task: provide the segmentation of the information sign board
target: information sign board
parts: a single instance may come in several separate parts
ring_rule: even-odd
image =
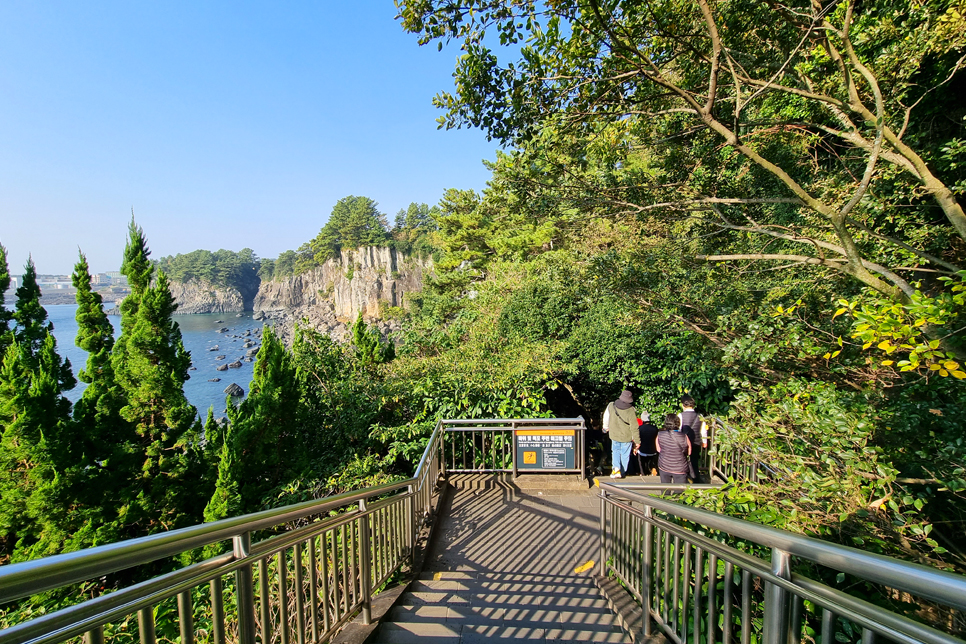
[[[528,469],[545,470],[575,470],[575,429],[553,429],[543,430],[521,429],[516,431],[517,451],[517,469],[522,470]]]

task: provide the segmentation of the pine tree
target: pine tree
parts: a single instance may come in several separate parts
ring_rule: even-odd
[[[92,289],[89,267],[85,256],[81,253],[72,276],[78,307],[75,317],[78,324],[76,346],[88,352],[87,366],[79,372],[79,379],[88,385],[74,407],[75,431],[69,453],[71,489],[67,492],[72,502],[85,509],[91,515],[89,522],[105,535],[97,540],[104,541],[116,528],[117,510],[126,502],[121,495],[134,475],[132,453],[135,436],[132,425],[120,415],[125,402],[124,394],[115,377],[110,355],[115,341],[113,328],[103,308],[101,296]]]
[[[6,251],[4,246],[0,243],[0,360],[4,354],[7,348],[13,340],[10,330],[9,323],[13,318],[12,312],[6,310],[4,302],[6,292],[9,288],[11,280],[9,270]]]
[[[366,324],[361,311],[351,329],[352,333],[352,344],[355,348],[356,354],[360,364],[364,367],[392,361],[395,357],[395,345],[390,341],[383,341],[377,329]]]
[[[211,493],[202,486],[205,475],[200,443],[201,425],[195,409],[186,399],[183,389],[191,362],[190,355],[184,347],[179,327],[171,318],[177,307],[170,292],[167,277],[160,271],[153,286],[151,280],[153,270],[143,230],[132,221],[121,271],[128,277],[131,293],[121,305],[121,332],[112,355],[112,364],[117,382],[123,388],[126,403],[120,411],[122,418],[133,425],[136,436],[135,452],[140,464],[130,495],[133,500],[121,518],[125,524],[138,526],[140,532],[168,529],[200,519],[204,505]]]
[[[0,369],[0,428],[0,545],[15,561],[59,552],[70,535],[70,509],[59,502],[58,495],[63,486],[63,472],[71,440],[70,403],[62,394],[76,385],[69,362],[59,356],[47,313],[39,303],[40,293],[32,261],[28,261],[23,286],[17,290],[18,302],[13,317],[17,322],[12,342],[5,351]]]
[[[16,309],[13,315],[16,325],[14,332],[14,340],[22,345],[28,360],[34,360],[44,341],[45,336],[53,330],[53,325],[48,320],[47,312],[40,303],[41,291],[37,282],[35,266],[31,257],[25,266],[21,284],[16,290]]]
[[[216,489],[205,511],[205,519],[209,521],[258,510],[266,494],[278,485],[291,480],[303,472],[306,462],[299,413],[300,391],[295,366],[288,351],[271,329],[266,328],[254,368],[253,379],[248,397],[235,410],[229,402],[229,423],[224,435]]]

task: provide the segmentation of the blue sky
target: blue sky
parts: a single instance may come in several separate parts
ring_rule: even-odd
[[[260,257],[272,257],[315,236],[338,198],[362,194],[376,200],[389,218],[413,201],[435,204],[447,187],[482,190],[489,175],[481,160],[494,158],[496,147],[477,130],[437,130],[432,96],[451,87],[457,48],[418,47],[415,37],[401,31],[391,0],[342,2],[74,2],[7,0],[0,4],[0,241],[7,249],[11,272],[18,275],[30,252],[40,273],[69,273],[81,247],[95,272],[118,269],[132,206],[155,257],[198,250],[253,248]]]

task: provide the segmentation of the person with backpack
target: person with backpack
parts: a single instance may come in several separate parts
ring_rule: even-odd
[[[632,449],[638,441],[638,429],[637,414],[633,404],[633,394],[629,391],[624,389],[618,400],[610,403],[605,410],[603,418],[603,431],[609,434],[612,442],[612,469],[611,478],[623,478],[627,472]]]
[[[678,414],[681,430],[688,438],[691,444],[689,476],[696,483],[701,483],[700,463],[702,452],[708,445],[708,433],[707,426],[700,414],[695,409],[695,400],[689,394],[684,394],[681,398],[682,412]],[[700,437],[700,445],[698,440]]]
[[[689,460],[691,452],[691,442],[681,429],[679,416],[674,414],[667,414],[661,430],[658,434],[655,447],[658,453],[658,467],[660,474],[661,483],[687,483]]]

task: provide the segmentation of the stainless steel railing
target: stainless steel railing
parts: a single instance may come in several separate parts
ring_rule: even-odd
[[[730,643],[797,644],[805,639],[823,644],[857,642],[872,644],[878,636],[901,643],[951,644],[964,642],[948,633],[925,624],[901,610],[884,607],[842,591],[852,585],[868,585],[905,596],[914,607],[927,601],[951,611],[966,611],[966,577],[728,517],[600,482],[600,557],[605,574],[614,573],[643,606],[643,636],[661,632],[675,644]],[[842,581],[832,585],[793,570],[805,568],[841,574]]]
[[[0,629],[0,644],[53,644],[83,636],[86,644],[101,644],[107,640],[147,644],[180,637],[180,644],[237,642],[241,644],[272,643],[288,644],[324,641],[360,610],[368,622],[373,595],[413,556],[417,530],[428,519],[440,472],[444,422],[436,425],[413,478],[313,501],[23,563],[0,566],[0,604],[161,561],[231,540],[231,551],[38,617]],[[279,534],[252,542],[261,533],[286,529]]]
[[[749,481],[755,483],[777,477],[778,473],[775,467],[762,460],[759,456],[746,447],[737,444],[728,438],[737,432],[718,417],[712,417],[709,431],[710,439],[710,448],[707,452],[707,466],[712,478],[716,476],[725,481],[731,479]]]
[[[529,473],[577,473],[583,481],[585,474],[585,438],[586,424],[582,417],[575,418],[447,420],[444,424],[442,464],[449,473],[478,473],[511,472],[514,478],[522,471]],[[560,433],[570,447],[563,448],[549,448],[561,453],[559,458],[555,453],[552,462],[554,466],[548,467],[546,462],[524,462],[526,456],[519,456],[529,450],[520,447],[518,440],[521,435],[541,433]],[[567,467],[562,450],[572,450],[573,466]],[[534,448],[535,459],[539,448]]]

